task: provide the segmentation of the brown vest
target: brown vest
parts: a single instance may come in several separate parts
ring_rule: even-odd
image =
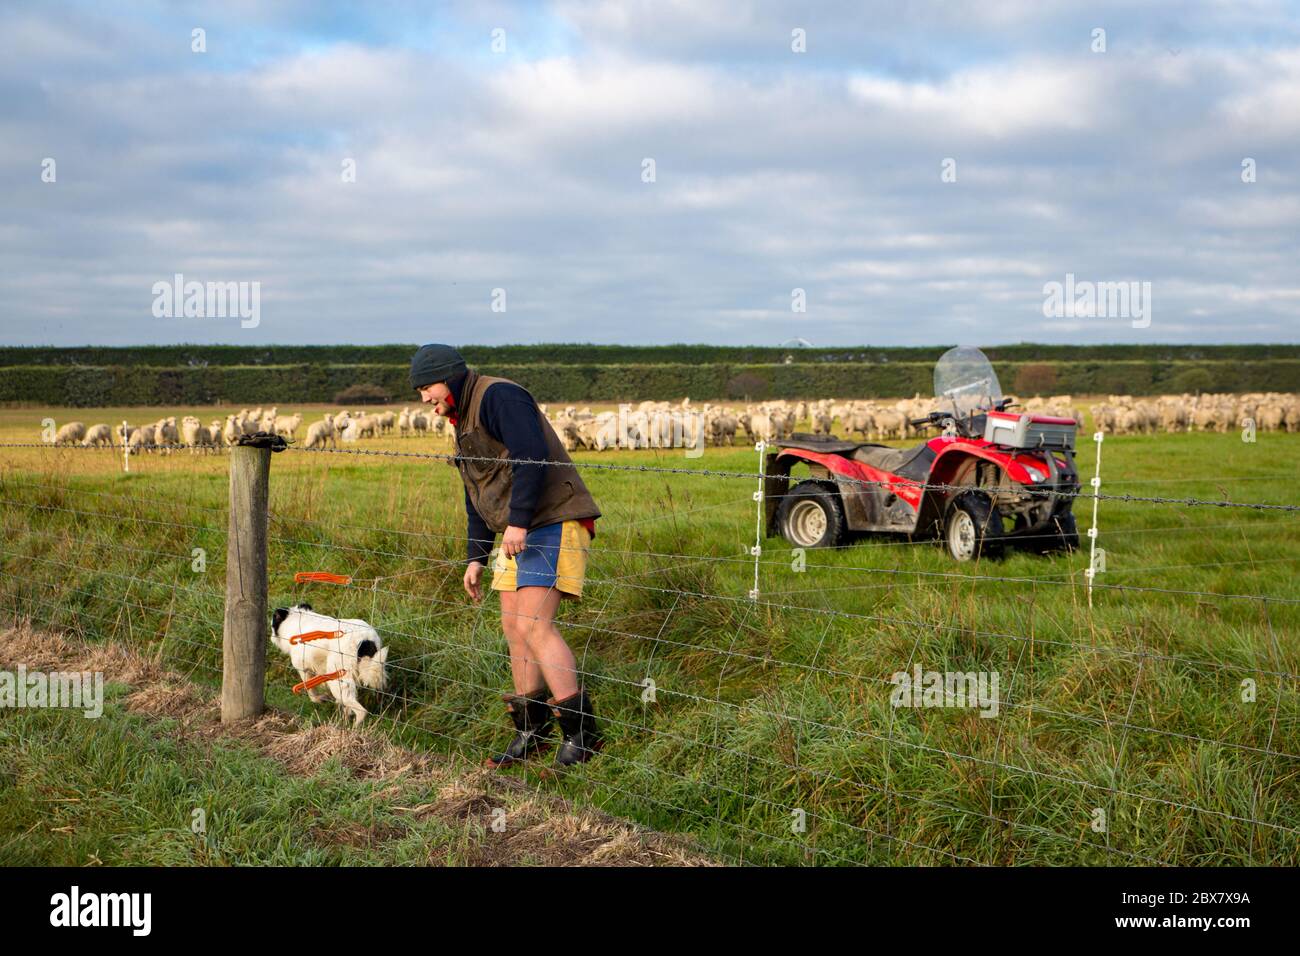
[[[483,395],[488,386],[508,379],[482,375],[470,369],[462,386],[456,427],[457,465],[474,508],[494,532],[503,532],[508,525],[513,475],[509,452],[505,444],[493,437],[481,425],[479,415]],[[573,519],[600,517],[600,512],[550,423],[534,401],[534,408],[546,442],[548,461],[565,463],[544,466],[543,484],[529,529]]]

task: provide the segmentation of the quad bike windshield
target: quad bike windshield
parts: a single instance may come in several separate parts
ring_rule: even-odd
[[[934,374],[934,389],[938,407],[958,420],[982,413],[999,405],[1003,398],[997,376],[990,362],[980,349],[971,347],[957,347],[945,352],[936,364]]]

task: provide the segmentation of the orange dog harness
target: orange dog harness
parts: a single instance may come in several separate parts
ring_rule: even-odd
[[[305,690],[309,690],[319,685],[339,678],[344,676],[348,673],[345,669],[341,669],[332,673],[314,676],[305,681],[296,684],[293,688],[293,694],[300,694]]]
[[[344,633],[340,630],[330,631],[320,630],[316,630],[293,636],[289,638],[290,645],[296,645],[316,640],[342,637]]]
[[[351,576],[334,574],[327,572],[296,572],[294,579],[295,583],[313,582],[319,582],[345,585],[350,584],[352,580]]]

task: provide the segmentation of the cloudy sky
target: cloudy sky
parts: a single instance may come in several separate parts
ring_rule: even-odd
[[[1250,0],[1134,3],[985,0],[967,3],[829,2],[393,3],[267,2],[102,4],[48,1],[0,5],[0,341],[6,344],[505,342],[776,343],[799,336],[819,345],[1047,342],[1300,342],[1300,13],[1294,4]],[[1150,325],[1138,329],[1127,315],[1044,317],[1044,284],[1087,281],[1151,283]],[[257,326],[236,315],[189,317],[159,304],[154,285],[179,273],[192,282],[258,282]]]

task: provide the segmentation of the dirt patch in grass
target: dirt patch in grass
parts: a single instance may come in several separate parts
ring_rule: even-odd
[[[308,836],[313,842],[323,845],[334,845],[361,848],[370,848],[401,837],[407,833],[407,829],[401,826],[377,824],[367,825],[352,821],[320,823],[309,828]]]
[[[475,769],[440,755],[421,754],[398,746],[379,730],[330,724],[303,727],[292,714],[269,711],[258,719],[222,725],[219,704],[213,692],[194,684],[134,650],[118,644],[95,644],[21,623],[0,630],[0,668],[101,672],[106,682],[123,683],[132,688],[124,700],[127,710],[153,718],[175,720],[177,734],[202,741],[235,740],[247,743],[294,775],[311,776],[334,760],[355,777],[390,784],[377,792],[394,813],[416,819],[430,814],[467,832],[473,838],[430,848],[429,864],[508,865],[694,866],[715,864],[671,838],[594,810],[575,807],[562,798],[534,790],[520,780],[483,769]],[[348,822],[317,821],[308,832],[314,842],[368,848],[406,835],[405,827],[388,824],[365,826]],[[412,794],[428,795],[431,799],[408,806]]]

